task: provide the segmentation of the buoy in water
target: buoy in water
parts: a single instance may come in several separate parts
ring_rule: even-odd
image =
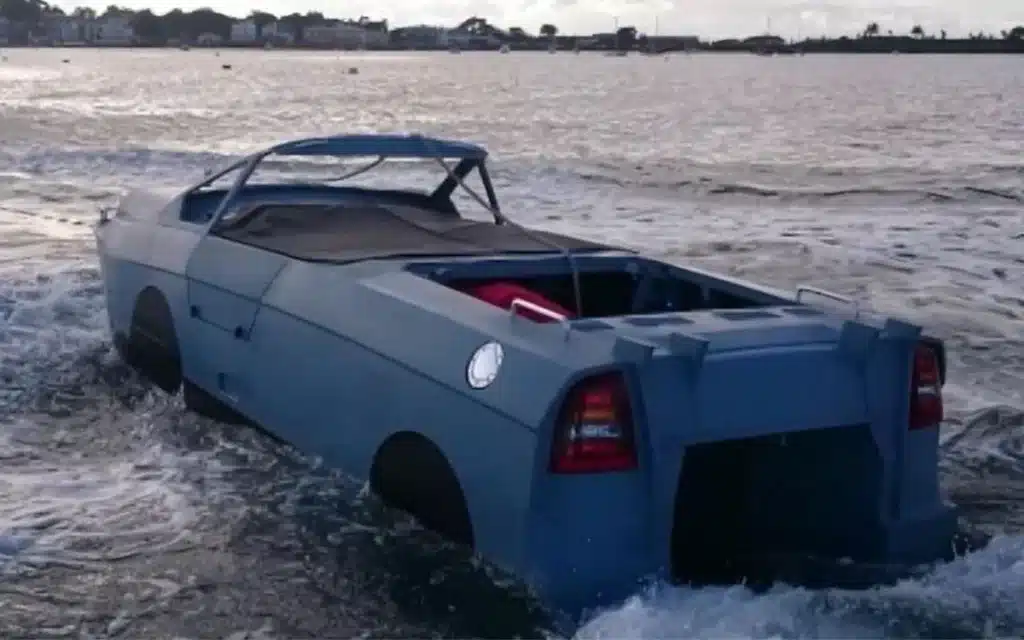
[[[349,67],[348,70],[348,75],[356,75],[359,73],[359,69],[356,67]]]
[[[66,64],[70,63],[70,60],[68,59],[62,59],[62,63]]]
[[[232,65],[228,64],[222,64],[222,69],[227,70],[228,70],[232,69]]]

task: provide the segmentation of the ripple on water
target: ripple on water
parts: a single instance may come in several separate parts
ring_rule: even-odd
[[[325,130],[423,130],[486,142],[498,156],[494,174],[509,215],[526,223],[626,244],[666,257],[788,289],[806,282],[863,299],[882,311],[919,320],[950,343],[949,423],[943,428],[943,485],[964,509],[966,523],[997,535],[990,547],[896,585],[864,591],[794,589],[782,585],[762,594],[740,587],[696,590],[655,585],[625,603],[595,614],[578,637],[942,637],[1023,635],[1024,493],[1022,437],[1024,358],[1019,146],[1020,66],[994,59],[949,60],[938,75],[918,56],[881,61],[803,57],[801,74],[728,56],[658,61],[547,55],[539,66],[528,56],[410,56],[361,59],[361,75],[327,83],[310,81],[338,66],[336,55],[237,54],[236,69],[259,61],[260,73],[222,74],[219,60],[202,52],[75,52],[75,65],[60,65],[61,52],[18,50],[0,70],[7,87],[2,112],[4,146],[0,154],[0,462],[0,636],[273,637],[534,637],[555,635],[549,619],[509,577],[445,544],[366,497],[362,487],[255,433],[185,415],[179,402],[151,392],[110,353],[103,298],[87,229],[61,220],[92,222],[95,209],[126,186],[183,183],[253,145]]]

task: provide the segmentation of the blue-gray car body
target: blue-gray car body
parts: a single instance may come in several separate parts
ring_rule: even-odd
[[[937,474],[939,424],[914,424],[921,366],[946,370],[942,345],[911,324],[822,299],[828,293],[809,289],[792,295],[705,271],[663,263],[624,249],[520,230],[500,216],[481,147],[416,136],[337,136],[289,143],[255,154],[184,190],[130,193],[97,227],[96,234],[113,337],[123,356],[168,392],[186,388],[186,401],[201,412],[244,419],[384,492],[429,525],[520,576],[553,606],[572,613],[627,597],[651,576],[684,579],[708,557],[797,552],[876,563],[916,564],[948,557],[957,518],[941,495]],[[374,156],[456,162],[435,192],[368,189],[316,183],[253,184],[250,174],[270,156]],[[563,467],[559,458],[577,438],[619,437],[619,430],[588,435],[567,426],[566,407],[580,386],[610,373],[623,383],[626,409],[608,419],[628,424],[628,443],[602,440],[585,456],[626,451],[632,462],[605,468]],[[467,294],[464,282],[534,282],[567,308],[581,302],[573,315],[542,323]],[[449,196],[473,169],[484,173],[485,201],[503,232],[463,223]],[[211,186],[215,179],[235,177],[225,189]]]

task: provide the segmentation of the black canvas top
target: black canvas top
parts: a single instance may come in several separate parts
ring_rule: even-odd
[[[529,234],[510,226],[464,219],[458,216],[405,205],[369,202],[344,204],[311,204],[261,205],[213,232],[224,238],[303,260],[314,261],[349,262],[377,258],[431,256],[454,256],[507,253],[554,252],[560,247],[572,250],[608,250],[614,248],[574,238],[531,229]]]

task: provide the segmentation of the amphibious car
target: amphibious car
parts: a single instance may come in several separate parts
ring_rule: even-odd
[[[648,578],[701,582],[718,576],[719,568],[786,554],[909,566],[951,556],[957,514],[941,496],[936,465],[946,358],[943,344],[908,322],[876,316],[827,291],[801,288],[792,295],[701,270],[658,261],[623,248],[517,226],[501,212],[480,146],[414,135],[341,135],[283,143],[239,160],[178,192],[131,192],[101,218],[95,230],[114,342],[124,359],[166,392],[182,391],[188,408],[216,419],[251,423],[367,483],[385,502],[412,514],[424,525],[518,575],[554,608],[576,613],[629,596]],[[394,188],[398,174],[422,176],[424,166],[437,171],[434,189]],[[399,167],[375,183],[354,185],[354,177],[384,164]],[[464,200],[480,204],[488,219],[466,217]]]

